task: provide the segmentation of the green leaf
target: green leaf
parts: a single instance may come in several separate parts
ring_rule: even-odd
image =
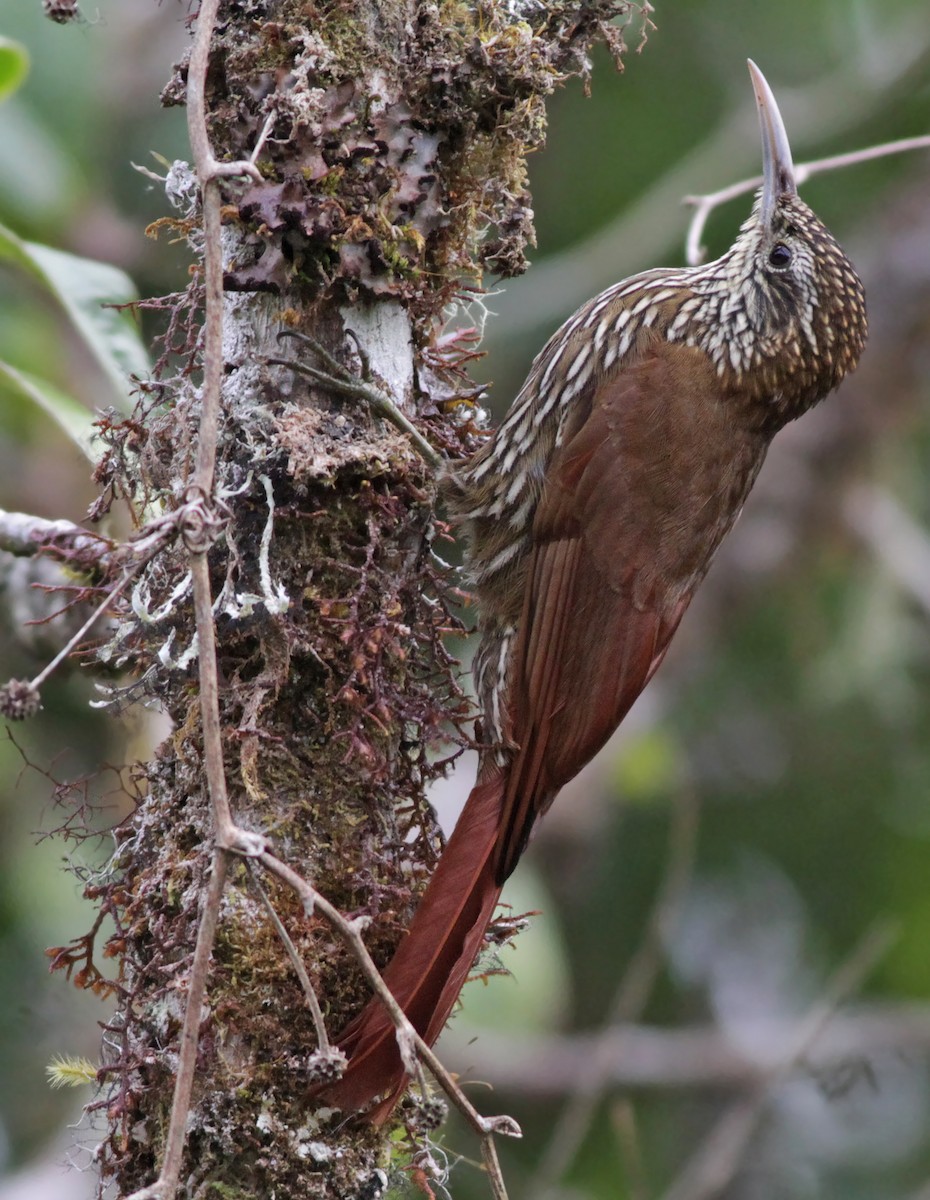
[[[0,260],[5,260],[24,269],[41,280],[41,276],[26,251],[25,243],[12,232],[4,226],[0,224]]]
[[[109,264],[79,257],[57,249],[23,240],[0,223],[0,257],[26,271],[59,302],[111,383],[118,406],[124,411],[129,411],[130,374],[146,376],[151,368],[132,313],[102,306],[127,303],[137,297],[131,280],[123,271]]]
[[[22,93],[4,104],[0,118],[0,210],[12,227],[20,230],[55,229],[65,224],[81,206],[88,190],[88,183],[74,155],[74,147],[58,140],[59,131],[44,124],[24,101]]]
[[[29,71],[30,61],[26,47],[20,43],[11,39],[0,36],[0,101],[4,100],[15,92],[21,85]]]
[[[93,416],[84,406],[46,381],[17,369],[0,359],[0,385],[5,384],[15,393],[35,405],[52,418],[91,463],[95,463],[96,459],[92,444],[94,435]]]

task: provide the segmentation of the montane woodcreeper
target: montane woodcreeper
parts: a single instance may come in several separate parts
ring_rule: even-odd
[[[773,96],[759,69],[749,63],[762,132],[764,180],[751,214],[727,254],[705,266],[647,271],[608,288],[578,310],[545,345],[505,420],[480,451],[452,476],[449,505],[467,535],[468,570],[479,606],[480,645],[473,665],[485,741],[476,783],[412,922],[383,976],[413,1024],[429,1045],[437,1038],[473,965],[502,889],[538,820],[560,791],[607,741],[656,670],[715,552],[740,512],[775,433],[824,398],[858,362],[867,333],[864,288],[838,243],[798,195],[788,140]],[[407,1084],[391,1021],[374,998],[339,1039],[350,1060],[343,1078],[320,1092],[343,1111],[365,1109],[376,1124],[386,1119]]]

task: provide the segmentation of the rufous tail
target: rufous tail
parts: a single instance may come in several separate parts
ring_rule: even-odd
[[[407,933],[385,971],[384,979],[418,1033],[432,1046],[447,1021],[474,962],[501,891],[495,872],[495,851],[500,831],[505,775],[495,772],[493,778],[475,785],[427,887]],[[386,1121],[409,1081],[400,1058],[393,1025],[381,1001],[375,996],[342,1034],[337,1043],[350,1059],[342,1079],[320,1089],[318,1095],[345,1113],[365,1109],[375,1098],[387,1095],[365,1118],[377,1125]]]

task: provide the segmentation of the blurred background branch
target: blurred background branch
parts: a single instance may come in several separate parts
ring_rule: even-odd
[[[712,1026],[663,1028],[634,1024],[617,1024],[597,1033],[569,1035],[506,1036],[487,1033],[466,1051],[475,1077],[494,1075],[500,1088],[537,1099],[559,1098],[572,1093],[585,1079],[595,1055],[604,1073],[605,1085],[627,1092],[754,1089],[771,1075],[772,1059],[796,1040],[797,1025],[783,1019],[760,1021],[755,1031],[748,1027],[741,1043],[731,1041],[724,1030]],[[930,1005],[870,1005],[833,1017],[806,1050],[802,1061],[792,1063],[793,1073],[828,1090],[850,1084],[859,1069],[864,1074],[868,1058],[894,1054],[917,1060],[930,1052]]]

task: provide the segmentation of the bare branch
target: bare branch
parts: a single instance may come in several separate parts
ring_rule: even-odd
[[[193,971],[186,1004],[177,1078],[162,1161],[157,1181],[133,1196],[132,1200],[173,1200],[179,1181],[199,1037],[200,1015],[227,869],[227,850],[256,855],[265,845],[264,838],[238,830],[230,813],[223,760],[212,602],[207,552],[218,530],[208,504],[213,488],[223,369],[223,278],[220,197],[216,181],[220,175],[249,175],[261,179],[253,163],[218,164],[213,156],[206,127],[205,86],[210,47],[220,0],[202,0],[188,74],[188,129],[202,195],[206,297],[203,383],[196,469],[187,496],[182,532],[190,555],[196,623],[205,771],[216,836],[210,882],[199,921]]]
[[[28,557],[41,553],[58,551],[65,558],[79,551],[84,558],[89,556],[98,559],[103,567],[113,546],[111,540],[92,533],[68,520],[50,520],[26,513],[12,512],[0,509],[0,550],[19,556]]]
[[[704,261],[706,250],[700,243],[708,216],[719,206],[743,195],[752,192],[762,184],[762,176],[754,176],[712,193],[701,195],[688,195],[683,198],[684,204],[694,207],[695,211],[686,234],[686,260],[689,265],[698,265]],[[930,134],[881,144],[844,154],[831,156],[801,164],[795,165],[795,178],[799,187],[816,174],[860,164],[874,159],[930,147]]]
[[[226,878],[229,855],[222,847],[215,847],[208,886],[204,895],[188,990],[171,1115],[159,1177],[153,1184],[132,1194],[127,1200],[170,1200],[177,1190],[184,1150],[186,1116],[189,1109],[195,1072],[201,1018],[218,916]]]
[[[879,924],[869,930],[846,962],[839,967],[820,999],[801,1023],[787,1052],[749,1095],[735,1103],[719,1121],[665,1194],[662,1200],[712,1200],[733,1180],[774,1088],[784,1081],[818,1038],[841,1004],[855,992],[888,949],[894,939],[894,930],[887,924]]]

